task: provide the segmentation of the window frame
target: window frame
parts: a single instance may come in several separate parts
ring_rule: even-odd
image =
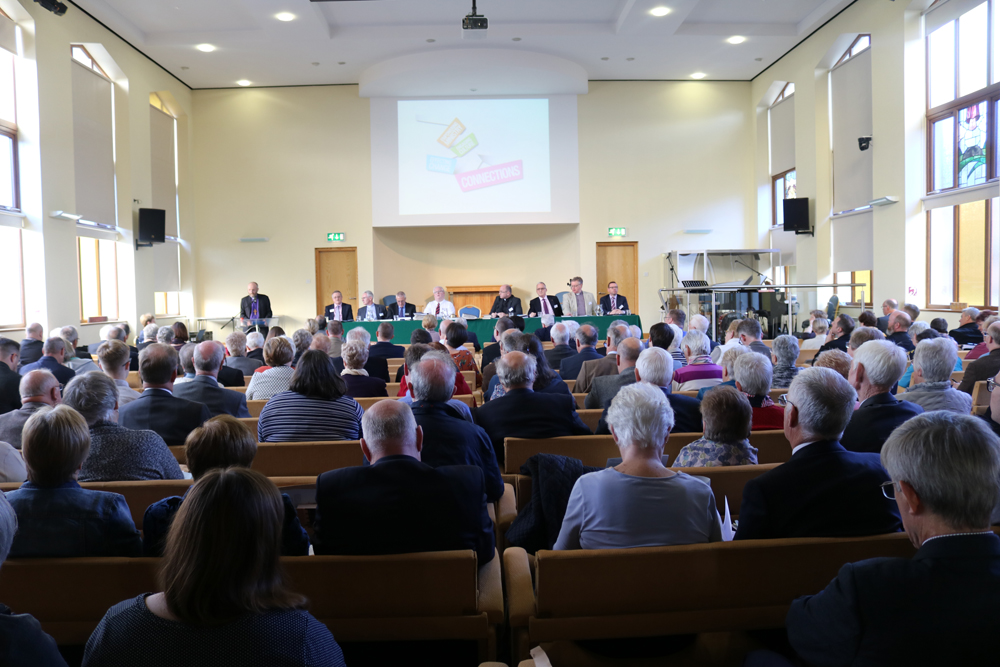
[[[16,256],[19,266],[21,303],[21,321],[16,323],[0,323],[0,330],[9,329],[22,329],[27,326],[26,317],[26,307],[24,293],[24,269],[23,246],[23,229],[17,229],[17,243]]]
[[[985,218],[985,262],[983,275],[984,293],[987,301],[996,301],[1000,304],[1000,294],[992,294],[991,275],[993,267],[991,253],[993,238],[992,230],[993,220],[993,207],[991,203],[991,199],[983,200],[986,209]],[[959,302],[959,293],[960,287],[959,272],[961,259],[959,237],[960,213],[961,203],[947,208],[952,210],[953,257],[952,264],[952,298],[954,303]],[[933,304],[930,300],[931,295],[932,267],[930,248],[931,244],[931,235],[932,209],[926,211],[926,239],[927,243],[926,264],[926,278],[925,285],[927,297],[926,310],[943,311],[951,312],[951,304]],[[996,310],[998,306],[987,304],[975,304],[969,303],[968,307]],[[978,202],[967,202],[973,204]]]
[[[773,107],[777,104],[794,95],[795,91],[795,86],[794,82],[788,82],[783,87],[776,98],[769,107]]]
[[[111,78],[100,65],[83,44],[70,43],[71,55],[71,61],[91,70],[91,71],[100,76],[113,83]],[[76,58],[73,52],[74,49],[79,49],[83,51],[91,62],[89,64],[82,62]]]
[[[776,189],[776,184],[779,179],[784,181],[789,173],[795,173],[797,170],[796,166],[792,168],[771,177],[772,211],[772,221],[771,226],[773,228],[778,226],[777,219],[777,199],[775,195]],[[783,182],[782,193],[786,192],[786,187]],[[782,197],[782,201],[785,199],[791,199],[788,197]]]
[[[867,287],[865,298],[865,303],[861,303],[858,299],[858,290],[863,289],[859,287],[850,287],[851,293],[851,297],[849,301],[840,303],[842,306],[851,307],[857,307],[863,310],[874,307],[873,301],[874,283],[874,269],[868,270],[869,276],[869,283]],[[858,282],[856,275],[857,271],[850,271],[850,283]],[[833,272],[833,285],[840,286],[837,277],[838,272]],[[837,287],[834,287],[834,292],[836,295]]]
[[[83,282],[82,267],[83,269],[82,256],[83,249],[79,239],[86,238],[95,240],[95,260],[97,311],[96,317],[104,317],[102,274],[101,273],[100,242],[104,240],[111,242],[114,253],[114,282],[115,306],[116,312],[114,317],[107,316],[109,321],[117,321],[120,315],[120,298],[119,279],[117,265],[117,242],[109,239],[104,239],[77,235],[78,287],[80,324],[90,324],[89,320],[85,318],[84,307]]]
[[[158,303],[157,302],[158,295],[162,294],[166,311],[169,311],[170,297],[171,293],[175,295],[177,312],[155,312],[155,317],[178,317],[181,315],[180,310],[180,291],[173,291],[171,292],[154,292],[154,304]],[[158,310],[154,306],[154,311]]]
[[[0,211],[21,213],[18,135],[16,101],[16,64],[14,60],[15,56],[11,59],[12,73],[12,80],[15,84],[14,94],[15,118],[13,122],[0,119],[0,134],[11,139],[12,151],[11,159],[13,196],[12,207],[0,205]],[[6,14],[0,11],[0,15],[10,19]]]
[[[861,33],[856,37],[831,69],[832,70],[857,55],[871,48],[871,33]],[[853,50],[862,39],[868,39],[868,45],[860,50],[856,53],[853,53]]]

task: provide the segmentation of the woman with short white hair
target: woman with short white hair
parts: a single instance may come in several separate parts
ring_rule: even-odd
[[[681,347],[682,340],[684,336],[683,330],[675,324],[667,324],[673,334],[673,339],[667,350],[675,361],[679,363],[674,365],[679,368],[685,366],[687,362]]]
[[[722,368],[716,364],[712,362],[710,355],[710,342],[708,337],[700,331],[695,330],[688,332],[681,342],[681,346],[688,364],[674,372],[672,391],[695,391],[705,387],[715,386],[722,383]]]
[[[796,364],[799,355],[800,347],[797,339],[788,334],[776,337],[772,344],[773,376],[771,386],[775,388],[788,388],[799,370]]]
[[[817,318],[812,321],[811,327],[815,337],[802,341],[800,345],[800,350],[818,350],[826,343],[826,335],[829,329],[829,321],[824,318]]]
[[[639,382],[622,388],[611,402],[607,418],[614,439],[622,454],[622,464],[581,476],[574,485],[554,549],[598,549],[664,546],[721,541],[721,525],[714,495],[708,483],[703,479],[668,469],[663,463],[663,449],[674,423],[674,416],[668,400],[659,388],[647,383]]]
[[[938,337],[933,339],[920,341],[916,348],[912,366],[913,370],[912,379],[914,386],[904,393],[900,394],[899,398],[916,403],[926,411],[945,410],[967,415],[971,413],[972,396],[952,388],[951,377],[957,358],[957,347],[955,341],[949,337]]]

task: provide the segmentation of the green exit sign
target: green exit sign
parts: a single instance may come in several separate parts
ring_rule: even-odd
[[[341,242],[345,241],[345,233],[328,233],[327,238],[328,242]]]
[[[608,230],[608,237],[622,237],[626,236],[626,228],[622,227],[609,227]]]

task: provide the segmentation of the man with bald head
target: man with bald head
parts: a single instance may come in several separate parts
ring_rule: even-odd
[[[553,348],[544,352],[548,364],[555,370],[559,372],[562,360],[577,355],[576,348],[570,345],[570,328],[566,323],[560,322],[553,325],[550,330],[550,339],[553,344]]]
[[[0,415],[0,442],[6,442],[17,449],[21,449],[21,436],[23,428],[28,419],[45,406],[55,406],[61,403],[61,395],[60,384],[56,377],[47,370],[35,370],[27,373],[21,379],[19,389],[22,406],[20,409]]]
[[[151,430],[160,435],[169,446],[183,446],[188,434],[211,417],[210,409],[203,404],[174,396],[175,381],[177,377],[178,353],[170,344],[157,343],[147,347],[140,353],[139,370],[144,389],[140,397],[119,409],[119,425],[135,430]]]
[[[547,438],[574,435],[592,435],[591,431],[580,419],[576,411],[575,399],[569,394],[533,392],[533,386],[537,372],[537,362],[533,356],[517,351],[510,351],[495,362],[500,384],[505,389],[505,394],[486,403],[474,412],[474,419],[489,435],[498,462],[502,465],[504,460],[504,439],[508,437],[529,438]]]
[[[890,314],[887,326],[886,339],[892,342],[903,349],[908,353],[914,352],[915,347],[907,331],[913,323],[909,315],[903,311],[897,310]]]
[[[894,299],[886,299],[881,306],[883,315],[876,320],[876,327],[884,333],[887,333],[890,316],[898,309],[898,301]]]
[[[44,342],[42,358],[33,363],[22,365],[20,371],[22,376],[29,372],[36,370],[46,370],[53,374],[64,387],[76,374],[72,369],[63,365],[67,355],[66,342],[60,337],[53,337]]]
[[[617,374],[595,377],[590,390],[585,399],[584,409],[602,409],[607,406],[622,387],[636,382],[635,366],[639,356],[643,349],[643,343],[637,338],[626,338],[617,347],[615,354]]]
[[[494,558],[495,548],[493,524],[488,514],[483,472],[479,467],[467,465],[432,466],[422,461],[423,433],[408,405],[397,401],[381,401],[366,410],[362,420],[361,449],[371,465],[344,468],[323,473],[317,479],[314,548],[318,555],[377,555],[451,550],[475,550],[480,566]]]
[[[220,343],[213,341],[205,341],[196,345],[193,357],[196,376],[191,381],[174,387],[174,396],[207,405],[212,417],[224,414],[239,418],[247,418],[251,416],[248,410],[245,394],[219,387],[217,379],[219,371],[225,360],[224,348]]]
[[[522,308],[520,298],[512,296],[512,289],[510,285],[505,284],[500,286],[498,295],[494,301],[490,311],[490,317],[497,318],[505,316],[512,317],[515,315],[522,315]]]
[[[249,282],[247,290],[249,295],[242,298],[240,310],[240,318],[253,320],[266,319],[273,317],[271,306],[269,299],[266,295],[259,294],[259,288],[257,282]],[[253,330],[258,331],[266,337],[269,328],[263,324],[258,326],[248,326],[244,333]]]
[[[617,362],[615,358],[617,347],[621,342],[630,336],[630,327],[620,321],[616,321],[607,329],[606,347],[607,353],[605,357],[595,360],[585,362],[580,366],[573,392],[578,393],[586,393],[590,391],[594,378],[609,375],[617,374]],[[564,375],[564,379],[575,379]]]
[[[42,325],[36,322],[29,325],[26,330],[27,337],[20,342],[20,367],[37,361],[43,356],[44,332]]]

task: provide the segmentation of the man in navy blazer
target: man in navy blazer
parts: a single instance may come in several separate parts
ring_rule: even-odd
[[[883,495],[881,485],[889,479],[876,454],[849,452],[842,447],[838,440],[853,411],[855,391],[837,371],[825,368],[812,368],[800,371],[789,388],[784,416],[784,433],[792,448],[792,458],[776,468],[747,482],[744,488],[736,539],[765,539],[803,537],[853,537],[896,532],[900,530],[899,512],[894,503]]]
[[[388,317],[413,317],[416,312],[416,306],[406,302],[406,293],[401,291],[396,293],[396,301],[387,307],[387,313]]]
[[[848,380],[857,392],[861,405],[854,413],[843,434],[841,441],[847,450],[857,452],[879,453],[883,444],[894,430],[906,421],[923,412],[923,408],[914,402],[899,400],[889,392],[902,376],[908,363],[905,351],[890,341],[871,340],[865,343],[855,350]]]
[[[315,553],[323,555],[376,555],[470,549],[475,551],[480,564],[490,561],[495,553],[494,527],[488,513],[483,475],[480,468],[473,466],[447,466],[436,468],[422,462],[423,434],[408,405],[398,401],[380,401],[366,411],[363,417],[361,447],[371,465],[344,468],[323,473],[316,479]]]
[[[474,419],[486,432],[490,438],[498,464],[503,465],[505,455],[504,442],[505,437],[530,438],[548,438],[575,435],[592,435],[592,431],[582,422],[575,408],[575,399],[569,394],[537,393],[532,390],[536,375],[536,359],[522,352],[512,351],[498,359],[495,363],[500,381],[506,392],[502,397],[490,401],[474,411]]]
[[[602,311],[605,315],[611,315],[624,314],[629,308],[626,297],[618,294],[618,286],[615,281],[611,281],[608,285],[608,293],[600,299],[600,304]]]
[[[66,347],[62,338],[50,338],[45,341],[43,348],[43,356],[36,362],[20,366],[19,374],[23,376],[34,370],[46,370],[52,373],[63,387],[76,375],[75,370],[63,365],[66,354]]]
[[[565,380],[576,380],[579,374],[584,362],[599,359],[604,357],[595,349],[599,333],[596,328],[588,323],[579,327],[575,335],[577,353],[561,360],[559,370],[561,377]]]
[[[881,451],[881,458],[892,482],[884,488],[898,505],[905,531],[918,551],[913,558],[877,558],[843,566],[835,579],[820,593],[793,601],[786,620],[788,639],[797,653],[811,665],[996,665],[998,652],[990,639],[1000,636],[1000,540],[990,529],[991,512],[999,498],[997,480],[1000,476],[1000,440],[976,417],[948,412],[932,412],[917,416],[893,432]]]
[[[400,345],[395,345],[391,342],[394,337],[394,326],[389,322],[382,322],[378,327],[376,333],[376,338],[377,342],[369,347],[369,358],[400,359],[405,357],[405,348]]]
[[[196,375],[190,382],[179,384],[173,390],[174,396],[203,404],[207,406],[212,417],[225,414],[238,418],[250,418],[245,394],[219,387],[217,379],[219,371],[225,360],[224,348],[220,343],[213,341],[204,341],[195,347],[193,358]]]
[[[561,362],[565,359],[576,356],[577,352],[575,345],[570,346],[570,335],[568,327],[562,322],[554,324],[550,331],[550,337],[553,344],[553,349],[545,350],[544,354],[551,368],[557,371],[561,368]]]
[[[490,439],[482,428],[466,420],[463,415],[448,403],[454,392],[456,371],[453,362],[442,352],[431,352],[426,354],[409,371],[407,378],[413,400],[411,408],[417,423],[423,430],[424,446],[421,456],[422,461],[433,467],[452,465],[474,465],[483,470],[487,500],[493,502],[499,500],[504,491],[504,485]]]
[[[160,435],[169,446],[183,446],[188,434],[212,416],[207,405],[177,397],[173,393],[177,373],[178,354],[171,345],[156,343],[145,348],[140,354],[140,376],[143,382],[144,390],[138,398],[119,408],[119,425],[134,430],[151,430]]]

